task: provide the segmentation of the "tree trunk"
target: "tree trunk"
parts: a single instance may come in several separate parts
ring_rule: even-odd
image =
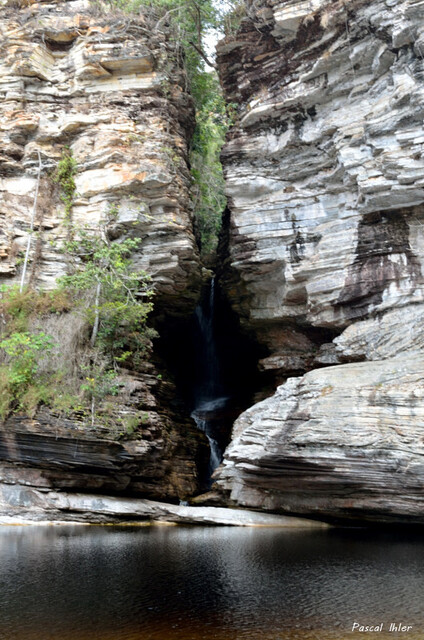
[[[24,262],[21,279],[20,288],[20,293],[22,293],[24,285],[28,262],[30,250],[32,235],[34,226],[34,222],[36,213],[37,203],[39,188],[42,166],[40,153],[37,149],[39,163],[37,180],[33,206],[31,217],[30,228]]]
[[[90,346],[94,347],[96,340],[98,332],[99,326],[99,305],[101,289],[101,284],[98,280],[96,289],[95,306],[95,319],[91,337],[90,342]]]

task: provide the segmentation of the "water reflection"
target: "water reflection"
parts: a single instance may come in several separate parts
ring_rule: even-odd
[[[424,590],[424,545],[419,537],[358,531],[286,531],[277,529],[203,528],[113,528],[67,527],[0,527],[0,638],[6,640],[210,640],[343,639],[359,635],[350,633],[354,620],[369,625],[383,622],[387,632],[391,621],[414,625],[407,639],[424,638],[424,615],[422,601]],[[379,640],[387,635],[378,633]]]

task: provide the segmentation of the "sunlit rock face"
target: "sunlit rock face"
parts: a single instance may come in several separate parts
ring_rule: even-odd
[[[277,1],[247,2],[252,20],[245,20],[238,34],[221,42],[218,51],[221,76],[228,99],[239,104],[239,116],[223,154],[231,216],[227,280],[233,277],[235,303],[249,326],[286,322],[341,330],[352,322],[386,310],[423,302],[422,276],[424,219],[424,162],[422,158],[424,94],[424,35],[422,2],[350,1],[281,2]]]
[[[32,242],[32,281],[39,286],[51,287],[65,269],[64,255],[60,251],[66,232],[64,206],[53,175],[64,150],[69,148],[77,164],[75,199],[71,214],[73,224],[96,228],[101,219],[109,218],[109,231],[114,239],[127,232],[142,239],[136,258],[136,267],[151,273],[160,300],[176,313],[197,299],[199,282],[199,260],[192,228],[192,215],[189,194],[190,177],[187,162],[187,146],[193,128],[194,112],[179,52],[151,15],[131,17],[110,9],[105,13],[87,2],[60,2],[30,4],[21,8],[3,6],[0,28],[2,55],[0,70],[1,119],[0,198],[0,277],[7,283],[18,279],[22,252],[26,245],[38,169],[38,151],[42,162],[41,182],[36,217],[37,241]]]
[[[423,519],[423,505],[416,499],[414,486],[422,486],[422,469],[413,451],[424,437],[421,409],[423,400],[417,390],[423,346],[424,172],[422,123],[424,111],[424,2],[411,0],[307,1],[256,0],[247,2],[247,16],[238,33],[220,42],[218,59],[223,84],[229,100],[238,104],[238,117],[223,153],[229,207],[222,246],[226,253],[222,279],[244,324],[267,347],[270,354],[259,363],[264,371],[274,371],[278,383],[316,367],[336,366],[291,379],[275,395],[240,418],[218,479],[220,486],[242,504],[289,511],[308,512],[320,509],[333,516],[383,517],[384,513]],[[310,395],[317,385],[329,391],[312,400]],[[381,367],[386,367],[390,380],[381,377]],[[393,409],[392,395],[400,395]],[[394,474],[394,460],[402,460]],[[344,364],[364,360],[362,365]]]
[[[0,75],[0,285],[20,282],[23,257],[27,244],[41,154],[40,185],[26,283],[50,289],[65,272],[67,261],[62,245],[69,235],[69,223],[99,234],[99,223],[104,224],[111,241],[133,236],[142,239],[134,255],[134,268],[151,274],[155,291],[155,312],[165,311],[168,317],[190,315],[198,299],[200,287],[200,265],[192,225],[188,147],[194,124],[194,110],[179,49],[151,12],[131,17],[109,7],[101,9],[87,2],[1,3],[0,13],[1,62]],[[0,429],[0,482],[11,485],[19,481],[42,488],[132,493],[158,499],[181,499],[199,490],[198,465],[208,456],[204,440],[183,408],[174,385],[167,378],[166,371],[147,363],[139,371],[123,373],[120,398],[112,397],[107,429],[99,416],[91,430],[77,414],[69,421],[42,408],[33,419],[13,415]],[[76,191],[68,221],[55,172],[65,150],[69,150],[76,162]],[[125,429],[126,420],[133,420],[131,430]]]

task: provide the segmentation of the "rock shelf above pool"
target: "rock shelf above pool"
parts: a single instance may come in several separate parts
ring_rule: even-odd
[[[185,524],[247,526],[270,526],[292,528],[307,528],[326,527],[326,523],[300,518],[262,513],[240,509],[179,505],[141,499],[78,493],[54,492],[44,492],[34,488],[16,484],[14,485],[2,485],[0,489],[0,524],[35,524],[58,523],[105,524]]]

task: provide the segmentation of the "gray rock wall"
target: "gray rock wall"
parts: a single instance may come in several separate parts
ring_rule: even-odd
[[[302,377],[289,379],[272,397],[255,405],[240,416],[235,424],[232,442],[226,451],[224,463],[218,474],[218,486],[228,493],[230,499],[241,506],[266,510],[301,514],[334,520],[367,520],[377,522],[405,522],[424,523],[424,358],[420,354],[369,363],[349,364],[312,371]]]
[[[219,488],[240,504],[285,512],[323,513],[328,517],[423,521],[423,474],[421,445],[424,437],[422,382],[423,345],[424,175],[423,143],[424,89],[424,2],[412,0],[372,0],[293,2],[289,0],[247,1],[248,15],[237,34],[220,42],[218,61],[227,98],[238,103],[239,116],[223,152],[230,215],[227,226],[227,249],[223,281],[246,328],[253,331],[270,352],[260,365],[283,383],[289,376],[323,366],[302,377],[290,378],[273,396],[244,413],[235,424],[233,439],[217,477]]]
[[[239,288],[251,298],[245,321],[253,325],[292,320],[318,327],[343,328],[353,320],[376,312],[422,302],[424,166],[422,144],[424,49],[423,2],[352,1],[348,3],[317,0],[313,2],[247,2],[258,22],[245,21],[238,35],[220,42],[218,60],[227,96],[239,104],[239,116],[223,154],[231,216],[231,246],[228,261],[240,280]]]

